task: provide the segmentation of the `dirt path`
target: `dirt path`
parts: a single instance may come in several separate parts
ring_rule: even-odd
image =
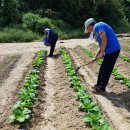
[[[44,46],[43,42],[31,42],[33,43],[29,42],[31,43],[8,43],[0,44],[0,53],[1,55],[4,54],[2,55],[6,54],[4,55],[13,54],[20,54],[33,53],[37,52],[39,50],[45,48],[43,49],[49,50],[49,47]],[[64,46],[72,48],[78,45],[81,45],[86,46],[88,44],[93,43],[93,41],[88,39],[72,39],[68,40],[59,40],[56,45],[56,48],[58,48],[62,45],[64,45]]]
[[[45,79],[45,84],[42,85],[41,90],[37,90],[43,92],[39,94],[39,103],[34,108],[34,114],[37,113],[37,115],[34,115],[34,119],[32,119],[32,123],[28,129],[29,130],[85,130],[89,127],[81,120],[83,113],[79,112],[77,107],[78,103],[75,97],[75,93],[69,86],[69,81],[60,58],[58,52],[54,59],[48,58],[47,61],[47,65],[44,77]],[[22,86],[22,84],[31,67],[31,64],[35,56],[35,53],[44,48],[49,52],[49,47],[45,47],[42,42],[35,42],[31,43],[20,43],[0,44],[0,64],[1,62],[0,71],[0,81],[2,81],[0,85],[0,130],[18,130],[18,125],[8,125],[6,121],[7,116],[10,114],[12,106],[17,99],[17,93],[19,89],[19,86]],[[128,130],[130,117],[129,112],[130,112],[129,108],[124,108],[125,104],[130,104],[128,100],[123,105],[123,102],[118,96],[122,98],[122,99],[129,98],[128,93],[129,95],[128,89],[124,89],[124,85],[120,90],[118,89],[114,90],[114,86],[120,85],[114,81],[113,81],[110,88],[114,93],[110,92],[104,96],[96,96],[96,97],[102,105],[106,112],[109,108],[109,113],[108,117],[114,115],[111,119],[114,125],[115,123],[118,130]],[[58,48],[62,45],[68,48],[73,48],[77,46],[77,45],[81,45],[86,46],[93,42],[95,42],[87,39],[72,39],[68,40],[58,40],[56,48]],[[91,85],[95,82],[96,78],[95,76],[97,72],[96,71],[96,66],[93,71],[89,65],[89,70],[87,66],[80,70],[80,73],[84,76],[85,82]],[[79,52],[74,53],[74,50],[72,53],[73,57],[78,62],[75,64],[79,65],[87,61],[85,54],[80,56],[80,50],[76,50]],[[123,89],[123,93],[121,93]],[[119,90],[119,92],[116,91]]]
[[[19,86],[21,86],[23,81],[27,74],[31,66],[32,60],[34,59],[35,55],[35,53],[44,48],[45,49],[49,51],[49,47],[45,47],[42,42],[34,42],[32,43],[10,43],[0,44],[0,64],[1,62],[0,71],[0,80],[2,81],[0,87],[0,103],[1,101],[0,108],[0,129],[3,130],[9,130],[9,128],[14,129],[17,129],[17,127],[15,128],[15,126],[7,125],[6,119],[9,114],[10,114],[11,108],[16,100],[17,100],[17,93],[19,89]],[[69,39],[71,40],[66,40],[58,41],[57,44],[56,48],[57,48],[62,45],[68,46],[70,47],[74,47],[80,44],[85,45],[90,43],[94,41],[92,41],[85,39]],[[8,58],[12,56],[15,56],[12,58]],[[4,65],[7,64],[6,66]]]
[[[25,80],[25,75],[27,74],[30,67],[33,59],[35,55],[33,54],[25,55],[23,54],[13,69],[12,71],[11,68],[13,66],[10,66],[10,71],[8,71],[8,78],[1,84],[0,89],[0,100],[1,104],[0,109],[0,119],[1,127],[5,129],[5,123],[6,124],[5,122],[7,121],[5,121],[11,110],[11,108],[14,103],[17,99],[17,93],[20,88],[18,87],[22,85],[24,78]],[[8,128],[6,129],[7,130],[8,130]]]
[[[4,83],[4,81],[9,75],[8,74],[11,70],[12,69],[13,69],[16,63],[20,58],[22,56],[18,55],[14,55],[10,56],[1,56],[5,59],[2,59],[1,63],[0,61],[0,83],[1,85],[3,81]]]
[[[65,71],[62,63],[58,53],[57,54],[55,57],[55,59],[49,58],[47,60],[47,66],[45,74],[45,90],[46,94],[44,106],[44,111],[41,112],[41,116],[45,119],[40,122],[32,127],[31,130],[87,130],[86,125],[82,120],[83,113],[78,111],[77,104],[78,106],[78,102],[76,101],[75,92],[73,92],[72,88],[70,88],[69,80]]]

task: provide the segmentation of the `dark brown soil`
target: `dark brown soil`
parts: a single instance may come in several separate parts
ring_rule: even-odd
[[[8,77],[10,72],[14,67],[16,63],[20,58],[22,56],[18,55],[14,55],[10,56],[3,56],[4,58],[0,63],[0,83],[1,85],[3,81],[4,83],[4,80]]]

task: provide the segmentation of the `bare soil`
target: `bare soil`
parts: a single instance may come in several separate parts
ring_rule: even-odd
[[[49,58],[47,60],[47,64],[46,71],[44,76],[45,80],[45,85],[43,88],[43,96],[39,99],[44,101],[43,102],[40,106],[40,109],[38,110],[40,113],[40,119],[39,117],[33,122],[31,127],[29,127],[29,130],[74,130],[84,130],[88,129],[88,126],[82,121],[82,117],[84,113],[78,111],[77,105],[78,107],[78,102],[76,101],[76,97],[75,92],[73,92],[72,88],[70,88],[69,80],[66,73],[64,69],[64,67],[61,61],[60,54],[57,52],[54,58],[55,59]],[[37,119],[38,121],[38,122],[36,121]]]
[[[129,108],[130,106],[130,102],[129,104],[130,97],[129,99],[130,92],[129,88],[125,85],[119,83],[119,81],[115,80],[113,76],[112,75],[109,82],[109,86],[108,86],[111,90],[113,92],[120,96],[125,102],[128,106]],[[88,62],[92,59],[86,55],[79,46],[77,47],[74,49],[73,49],[76,54],[80,56],[79,60],[80,59],[84,62],[81,64],[83,64]],[[129,67],[130,62],[129,64],[128,62],[128,66],[126,68],[122,65],[126,65],[126,64],[121,65],[123,64],[119,64],[124,62],[121,61],[123,60],[119,60],[118,58],[116,65],[117,63],[118,68],[122,68],[120,69],[120,73],[121,72],[124,74],[123,72],[127,73],[128,75],[130,74],[126,72],[129,71],[130,69],[128,69]],[[100,65],[98,65],[95,63],[88,65],[88,67],[93,71],[96,76],[98,76],[98,72],[100,67]],[[126,71],[121,71],[121,70],[125,70],[123,69],[128,70]],[[90,48],[89,46],[88,48]]]
[[[26,43],[19,43],[1,44],[0,47],[0,103],[0,130],[16,130],[20,129],[29,130],[85,130],[90,129],[88,125],[82,121],[82,117],[85,113],[78,111],[77,107],[79,103],[76,99],[75,94],[70,86],[68,78],[63,66],[58,49],[62,44],[69,49],[68,50],[76,66],[83,64],[89,61],[90,59],[77,45],[82,45],[89,48],[94,52],[96,50],[92,43],[95,42],[87,39],[71,39],[69,40],[59,40],[56,45],[57,50],[54,58],[47,58],[47,62],[45,67],[40,68],[40,77],[41,83],[37,92],[37,100],[35,104],[32,109],[33,112],[31,121],[25,125],[21,123],[20,128],[18,124],[8,124],[7,119],[11,112],[11,108],[18,98],[17,94],[20,85],[21,87],[25,79],[31,68],[31,65],[36,53],[37,52],[42,49],[49,51],[50,47],[45,47],[42,42]],[[122,85],[111,76],[109,84],[107,88],[107,93],[104,95],[97,95],[93,94],[95,100],[102,106],[104,114],[108,119],[114,130],[129,130],[130,126],[130,102],[129,104],[130,96],[130,92],[128,86]],[[79,70],[79,74],[85,83],[90,87],[96,82],[98,71],[100,66],[95,64],[95,63],[84,67]],[[119,59],[116,65],[120,71],[126,76],[130,76],[129,72],[129,64]],[[90,44],[90,46],[86,46]]]
[[[19,59],[21,56],[19,55],[15,55],[11,56],[3,56],[1,57],[5,59],[1,59],[3,60],[0,62],[0,83],[1,85],[3,81],[4,83],[4,81],[9,75],[8,74],[14,67],[16,63]]]
[[[117,67],[119,72],[123,74],[125,76],[130,78],[130,63],[119,58],[118,57],[115,67]],[[98,47],[97,45],[93,44],[90,45],[86,47],[88,48],[86,49],[90,50],[95,54]],[[126,56],[130,57],[130,52],[128,51],[121,50],[120,54],[122,54]]]
[[[98,95],[95,97],[98,101],[99,103],[102,107],[105,112],[107,112],[107,116],[111,119],[113,126],[114,124],[113,129],[123,130],[121,129],[128,130],[129,130],[130,123],[129,118],[130,120],[130,106],[129,102],[130,98],[129,99],[130,92],[128,87],[124,85],[121,84],[115,80],[114,80],[113,76],[112,76],[109,82],[109,84],[107,88],[107,93],[106,93],[103,95]],[[90,88],[91,90],[91,86],[92,86],[96,83],[98,71],[100,66],[96,64],[92,63],[94,64],[89,65],[84,67],[79,70],[79,73],[83,78],[86,82]],[[74,61],[76,66],[79,66],[84,64],[90,61],[90,57],[89,57],[83,52],[79,46],[78,47],[70,49],[68,49],[68,50]],[[123,124],[119,125],[120,123],[124,122],[125,120],[124,127]],[[113,113],[113,111],[114,111],[116,112]],[[110,107],[110,108],[108,107],[109,105]],[[114,114],[114,117],[113,115]]]
[[[19,125],[15,124],[8,124],[7,119],[11,112],[11,109],[13,105],[17,100],[18,99],[17,94],[25,79],[31,68],[31,65],[36,53],[37,52],[42,49],[50,50],[49,49],[49,47],[45,47],[42,42],[35,42],[31,43],[10,43],[0,44],[0,63],[1,61],[0,70],[0,82],[1,80],[0,89],[0,103],[1,101],[0,110],[0,129],[3,130],[7,130],[12,129],[10,130],[15,130],[19,129]],[[84,39],[72,39],[68,40],[58,41],[57,45],[56,49],[57,48],[62,45],[73,47],[80,44],[81,41],[83,46],[88,41],[88,43],[89,43],[93,42],[91,41]],[[50,62],[48,67],[49,69],[50,70],[46,72],[50,73],[52,71],[49,67],[52,61],[53,65],[54,65],[53,60],[49,61]],[[47,81],[47,82],[51,79],[46,79]],[[47,93],[46,91],[44,92],[43,90],[43,93]],[[56,82],[57,84],[58,80],[58,78]],[[49,90],[47,90],[48,92],[49,95]],[[48,78],[52,78],[50,77],[48,76]],[[44,113],[43,110],[42,113]],[[48,112],[49,111],[45,112],[48,113]],[[36,112],[35,112],[33,113],[38,113]],[[57,108],[58,110],[58,105]]]

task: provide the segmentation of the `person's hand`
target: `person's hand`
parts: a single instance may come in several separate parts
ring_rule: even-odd
[[[104,57],[104,53],[100,53],[97,58],[99,59]]]

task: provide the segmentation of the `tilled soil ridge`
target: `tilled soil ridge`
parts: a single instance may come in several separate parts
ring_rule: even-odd
[[[130,111],[130,101],[129,103],[130,99],[130,89],[125,84],[121,84],[120,85],[119,80],[115,80],[114,78],[115,77],[111,75],[108,85],[109,90],[113,93],[114,93],[119,96],[120,99],[121,97],[122,101],[126,101],[124,103],[126,107],[127,105],[127,110]],[[127,63],[119,58],[118,58],[116,63],[115,65],[120,73],[127,76],[130,76],[130,63],[127,62]],[[91,58],[86,55],[81,49],[80,47],[76,47],[76,49],[75,49],[80,56],[81,54],[81,58],[84,62],[85,63],[89,61],[90,61]],[[100,65],[98,65],[95,63],[87,66],[97,75],[98,73],[98,72]],[[90,49],[92,51],[96,50],[95,49],[94,45],[93,44],[88,46],[87,45],[87,49]],[[119,100],[118,102],[120,102]]]
[[[9,130],[9,129],[13,130],[17,130],[18,128],[16,127],[19,127],[14,125],[8,124],[8,123],[6,119],[7,119],[7,118],[11,113],[11,109],[13,105],[18,99],[17,93],[20,88],[19,86],[22,86],[22,84],[29,70],[29,69],[31,66],[32,61],[35,56],[34,54],[23,54],[16,64],[12,71],[9,74],[8,78],[1,84],[0,89],[0,99],[1,103],[0,110],[0,129],[3,130]],[[11,69],[12,66],[8,67]]]
[[[79,112],[77,107],[78,103],[76,100],[75,93],[70,87],[69,80],[66,73],[64,69],[64,67],[61,61],[59,54],[57,52],[57,55],[53,58],[48,58],[47,61],[47,69],[45,75],[45,81],[46,79],[45,85],[46,83],[45,90],[46,94],[44,106],[44,111],[40,113],[44,119],[44,120],[40,122],[32,128],[30,129],[33,130],[86,130],[88,129],[86,125],[87,124],[82,121],[82,117],[84,113],[80,112]]]
[[[17,61],[20,59],[21,55],[13,55],[11,56],[3,56],[4,58],[0,63],[0,84],[2,84],[7,77],[8,77],[10,72],[14,67]]]
[[[108,89],[107,92],[109,92],[102,95],[94,95],[97,100],[102,107],[104,112],[107,112],[107,116],[108,116],[110,121],[112,121],[114,129],[123,130],[129,130],[130,126],[130,122],[129,121],[130,115],[129,108],[126,106],[124,101],[119,97],[110,90],[112,89]],[[76,66],[79,66],[83,64],[88,62],[90,59],[83,53],[79,47],[76,48],[68,50]],[[80,69],[79,72],[83,77],[84,81],[86,81],[86,84],[87,82],[89,87],[90,87],[94,85],[95,82],[96,84],[96,78],[95,74],[93,70],[91,70],[92,65],[88,65],[90,66],[86,66]],[[89,60],[85,60],[88,58]]]
[[[33,42],[31,43],[9,43],[0,44],[0,62],[2,62],[2,68],[0,71],[1,84],[0,91],[0,103],[1,101],[0,110],[0,129],[3,130],[9,130],[9,129],[13,130],[17,130],[19,125],[9,124],[6,122],[6,118],[10,115],[12,106],[16,102],[18,98],[17,93],[22,85],[23,82],[26,76],[29,71],[30,67],[32,63],[33,58],[35,57],[35,53],[42,49],[45,49],[49,51],[50,48],[45,46],[44,46],[43,42]],[[84,46],[87,40],[90,44],[91,42],[92,41],[85,39],[70,39],[68,40],[62,40],[57,42],[56,48],[57,48],[62,45],[73,47],[82,43]],[[18,61],[13,59],[16,59],[11,56],[16,55],[14,56],[18,57],[19,61],[17,62]],[[7,60],[8,62],[8,63],[6,62]],[[1,65],[0,67],[1,69]]]

